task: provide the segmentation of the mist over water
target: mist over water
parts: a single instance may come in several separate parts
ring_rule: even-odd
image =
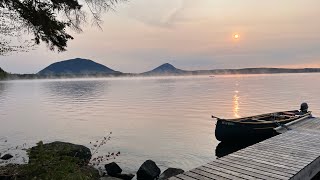
[[[100,152],[121,151],[121,156],[116,160],[125,171],[135,172],[146,159],[153,159],[163,170],[167,167],[177,167],[188,170],[208,162],[215,157],[215,149],[219,142],[214,137],[215,122],[210,115],[227,118],[241,117],[271,112],[298,109],[301,102],[308,102],[314,116],[320,116],[320,106],[319,85],[320,74],[279,74],[277,75],[250,75],[179,77],[140,78],[119,78],[55,80],[0,81],[0,139],[5,137],[11,145],[20,145],[24,143],[32,145],[41,140],[48,142],[56,140],[82,144],[88,146],[90,141],[98,140],[111,131],[113,132],[112,139]],[[0,148],[5,148],[5,144],[1,144]]]

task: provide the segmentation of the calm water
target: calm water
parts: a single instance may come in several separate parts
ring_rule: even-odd
[[[214,134],[215,122],[211,117],[212,114],[219,117],[233,118],[283,110],[298,109],[301,102],[307,101],[315,117],[320,114],[320,74],[282,74],[280,75],[258,75],[202,77],[176,77],[115,79],[45,80],[16,81],[0,82],[0,148],[26,143],[30,146],[41,140],[48,142],[56,140],[73,142],[89,146],[89,142],[100,139],[110,131],[113,131],[112,140],[100,151],[121,151],[121,156],[116,160],[126,172],[135,172],[145,160],[152,159],[163,169],[167,167],[178,167],[187,170],[203,164],[215,158],[215,149],[219,142],[215,138]],[[4,143],[5,138],[8,142]]]

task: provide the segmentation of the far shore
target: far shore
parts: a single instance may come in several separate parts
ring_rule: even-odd
[[[42,79],[60,79],[71,78],[69,79],[76,78],[103,78],[126,77],[154,77],[177,76],[203,76],[207,75],[213,77],[216,75],[248,75],[271,74],[293,74],[316,73],[320,73],[320,68],[316,68],[294,69],[270,68],[247,68],[243,69],[225,69],[209,70],[191,71],[187,71],[183,73],[168,73],[154,74],[146,75],[142,73],[128,73],[106,74],[101,73],[83,74],[64,74],[50,75],[28,74],[9,74],[1,80],[7,80]]]

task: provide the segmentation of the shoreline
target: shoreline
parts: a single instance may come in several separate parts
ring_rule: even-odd
[[[105,78],[149,78],[156,77],[154,78],[161,77],[184,77],[191,76],[189,77],[205,76],[209,76],[210,78],[214,78],[215,76],[234,75],[262,75],[283,74],[313,74],[320,73],[320,68],[319,71],[313,72],[287,72],[267,73],[269,72],[262,73],[264,72],[258,73],[211,73],[197,74],[199,73],[193,74],[174,74],[152,75],[130,74],[116,74],[118,75],[110,74],[106,74],[84,75],[79,75],[71,74],[73,75],[68,74],[60,75],[48,75],[26,74],[9,74],[4,78],[0,79],[0,81],[4,81],[23,80],[42,80],[69,79],[84,79]]]
[[[116,153],[104,153],[108,155],[97,155],[96,153],[100,146],[104,145],[109,139],[105,138],[100,142],[93,144],[93,148],[89,148],[85,146],[66,142],[57,141],[45,144],[41,141],[37,143],[37,145],[28,149],[24,149],[27,153],[28,159],[22,164],[13,164],[9,161],[18,157],[10,152],[10,151],[0,154],[0,160],[4,166],[0,164],[0,179],[32,179],[36,178],[63,179],[78,178],[94,180],[98,179],[109,180],[132,180],[135,176],[137,180],[152,179],[156,179],[163,180],[182,173],[185,171],[177,168],[168,168],[162,172],[155,162],[151,160],[146,160],[135,174],[125,174],[118,164],[115,163],[115,159],[120,155],[120,152]],[[104,168],[100,168],[102,164]]]

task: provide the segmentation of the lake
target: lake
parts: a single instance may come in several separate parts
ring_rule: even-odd
[[[176,167],[188,170],[208,162],[216,157],[215,153],[218,142],[214,137],[215,121],[210,115],[228,118],[241,117],[277,111],[299,109],[300,102],[307,102],[314,116],[320,116],[320,74],[277,74],[273,75],[243,75],[176,77],[81,79],[6,81],[0,82],[0,150],[25,143],[30,146],[41,140],[48,142],[59,140],[91,146],[89,142],[99,140],[112,131],[112,139],[99,150],[103,153],[110,151],[121,151],[121,156],[115,160],[126,172],[134,173],[145,160],[150,159],[154,160],[162,170],[168,167]]]

